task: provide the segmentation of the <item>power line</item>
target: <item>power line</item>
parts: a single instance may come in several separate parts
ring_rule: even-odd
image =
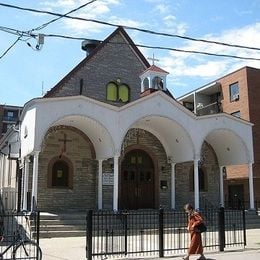
[[[120,27],[120,26],[126,29],[139,31],[142,32],[161,36],[178,38],[186,40],[200,42],[219,45],[230,47],[246,49],[259,51],[260,49],[260,48],[256,47],[252,47],[241,45],[225,43],[226,42],[215,41],[197,38],[195,38],[187,36],[183,36],[175,34],[171,34],[167,33],[153,31],[151,30],[134,27],[111,23],[97,20],[93,19],[89,19],[78,17],[61,14],[48,11],[46,11],[30,8],[26,8],[18,6],[2,3],[0,3],[0,6],[9,7],[9,8],[13,8],[25,11],[41,13],[72,19],[83,21],[91,22],[115,27]]]
[[[97,1],[98,0],[93,0],[88,2],[84,4],[83,4],[80,6],[68,12],[63,15],[59,16],[59,17],[52,20],[43,24],[40,26],[36,27],[36,28],[31,30],[31,31],[35,31],[40,30],[44,28],[50,24],[62,18],[67,16],[68,15],[81,9]]]
[[[166,50],[180,52],[195,54],[199,54],[204,55],[219,57],[232,58],[238,59],[249,60],[260,61],[260,58],[256,58],[239,56],[233,55],[223,54],[219,54],[207,52],[192,50],[179,49],[175,48],[158,46],[152,46],[140,44],[136,43],[138,44],[134,44],[135,46],[143,48],[153,49]],[[45,37],[54,37],[67,39],[76,40],[90,40],[85,38],[79,37],[68,36],[55,34],[44,34]],[[128,43],[109,42],[111,44],[126,44]],[[99,41],[102,42],[104,41]],[[127,44],[130,45],[132,44]]]
[[[22,36],[19,36],[13,44],[0,56],[0,60],[1,59],[12,49],[10,48],[13,48],[20,39]]]
[[[191,50],[180,49],[176,48],[159,46],[155,46],[139,44],[137,43],[138,44],[133,44],[138,47],[150,49],[165,50],[194,54],[198,54],[212,56],[219,57],[232,58],[246,60],[260,61],[260,58],[247,57],[234,55],[213,53],[201,51]],[[45,37],[61,38],[65,39],[76,40],[82,40],[80,41],[87,40],[91,40],[91,39],[83,37],[76,37],[64,35],[56,34],[41,34]],[[0,26],[0,30],[20,36],[27,36],[28,38],[29,34],[27,32],[21,31],[11,28]],[[126,43],[108,42],[111,44],[128,44]],[[99,40],[100,43],[104,42],[101,40]],[[37,35],[33,35],[34,38]]]

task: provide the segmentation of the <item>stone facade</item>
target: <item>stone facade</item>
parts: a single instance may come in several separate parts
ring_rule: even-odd
[[[68,127],[64,127],[53,131],[50,130],[45,139],[44,145],[39,157],[38,190],[38,207],[42,210],[55,211],[74,210],[72,209],[83,210],[96,208],[96,198],[97,164],[94,158],[92,145],[88,138],[81,132],[79,130]],[[72,175],[72,188],[64,187],[51,187],[48,183],[48,177],[51,173],[49,168],[49,164],[52,159],[57,157],[68,158],[71,162],[73,166]],[[65,133],[68,140],[69,140],[66,145],[66,151],[64,151],[63,142],[64,135]]]
[[[52,97],[74,96],[80,94],[80,82],[83,82],[82,95],[104,102],[109,103],[106,99],[106,86],[110,81],[116,82],[120,81],[120,83],[128,85],[130,89],[130,102],[140,98],[141,82],[139,76],[146,68],[137,56],[124,38],[122,34],[117,34],[94,55],[84,60],[81,63],[77,68],[77,73],[73,73],[72,77],[66,76],[59,84],[63,86],[52,93]],[[120,103],[110,102],[111,104],[119,106],[124,105],[124,103]]]

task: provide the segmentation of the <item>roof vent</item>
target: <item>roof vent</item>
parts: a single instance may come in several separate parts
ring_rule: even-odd
[[[82,50],[86,51],[86,55],[88,56],[98,45],[101,42],[97,40],[84,40],[82,43],[82,47],[81,45]]]

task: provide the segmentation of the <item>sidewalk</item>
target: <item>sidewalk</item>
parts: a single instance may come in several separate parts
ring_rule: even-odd
[[[82,260],[86,259],[86,237],[76,237],[74,238],[48,238],[40,240],[40,245],[42,249],[43,253],[43,260]],[[230,251],[211,253],[213,252],[208,253],[206,252],[205,254],[208,260],[222,260],[226,259],[231,260],[235,259],[238,260],[243,260],[249,257],[252,260],[260,260],[260,229],[248,229],[247,232],[247,245],[245,250],[241,250],[234,248]],[[166,257],[162,259],[166,259],[182,259],[181,256],[176,256],[174,257]],[[198,256],[192,256],[189,260],[194,260],[198,258]],[[145,258],[148,259],[160,259],[158,258]]]

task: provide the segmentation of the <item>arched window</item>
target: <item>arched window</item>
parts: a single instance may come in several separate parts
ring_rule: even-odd
[[[207,191],[207,176],[206,169],[203,167],[199,166],[198,169],[199,186],[199,191]],[[192,167],[192,169],[190,173],[189,181],[190,191],[194,191],[194,167]]]
[[[127,85],[123,84],[119,86],[119,101],[126,102],[130,101],[129,100],[129,87]]]
[[[110,101],[116,101],[117,99],[117,85],[115,83],[111,82],[107,85],[107,100]]]
[[[154,77],[152,81],[153,87],[155,89],[161,89],[162,91],[163,87],[163,82],[162,78],[161,78],[157,76],[155,77]]]
[[[111,82],[107,84],[107,100],[110,101],[124,102],[124,103],[129,101],[130,97],[130,91],[129,87],[125,84],[122,84],[118,85],[118,84],[114,82]]]
[[[50,161],[48,169],[48,187],[59,188],[72,188],[72,175],[73,175],[72,171],[72,167],[71,162],[66,158],[62,158],[56,157]]]
[[[143,80],[143,84],[144,90],[149,89],[149,82],[148,78],[146,78]]]

